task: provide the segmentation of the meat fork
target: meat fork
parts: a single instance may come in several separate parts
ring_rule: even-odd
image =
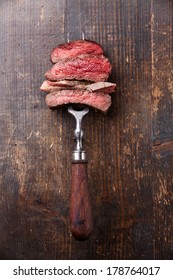
[[[86,153],[82,146],[83,135],[82,124],[82,120],[85,115],[89,112],[89,108],[84,106],[82,110],[75,110],[72,106],[68,107],[68,112],[73,115],[76,121],[76,127],[74,133],[75,138],[76,142],[76,147],[72,154],[72,162],[71,185],[71,191],[70,214],[70,226],[72,234],[77,240],[87,240],[92,231],[93,227],[93,219],[91,203],[89,195],[88,183],[87,170],[87,164]]]

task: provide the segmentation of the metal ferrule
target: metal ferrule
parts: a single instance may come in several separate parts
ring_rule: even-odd
[[[74,150],[72,153],[72,162],[80,162],[78,161],[82,162],[80,161],[85,162],[87,161],[86,156],[86,152],[84,150],[78,151],[80,150]]]

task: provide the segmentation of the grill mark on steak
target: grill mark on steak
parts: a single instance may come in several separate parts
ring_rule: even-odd
[[[95,42],[87,40],[75,40],[77,41],[73,41],[63,44],[61,44],[54,48],[51,53],[51,60],[54,64],[55,63],[63,59],[70,59],[78,56],[84,54],[90,54],[101,55],[103,54],[103,50],[101,46]]]
[[[45,100],[46,104],[51,108],[57,107],[65,104],[74,103],[78,103],[87,105],[99,110],[106,112],[110,106],[111,104],[111,99],[110,95],[102,93],[103,92],[89,92],[85,90],[63,90],[61,91],[55,91],[46,95]]]
[[[43,91],[47,92],[51,92],[59,90],[68,89],[66,90],[75,89],[83,89],[87,90],[91,92],[95,91],[95,92],[99,91],[108,94],[113,92],[116,86],[117,85],[112,83],[106,82],[89,83],[87,82],[77,81],[61,80],[63,81],[54,82],[46,80],[47,81],[44,81],[40,88]]]
[[[64,60],[57,63],[49,70],[45,73],[45,77],[49,80],[54,81],[65,80],[63,79],[72,80],[74,79],[79,80],[84,80],[98,82],[105,81],[107,80],[112,68],[110,63],[108,59],[102,55],[81,55],[81,56],[65,61]]]

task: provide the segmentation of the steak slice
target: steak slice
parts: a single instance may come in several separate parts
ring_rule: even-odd
[[[86,85],[86,89],[89,91],[94,92],[100,92],[104,93],[109,94],[113,92],[114,92],[116,85],[117,84],[106,82],[98,82],[96,83],[92,83],[88,85]]]
[[[63,90],[61,91],[55,91],[46,95],[45,101],[47,105],[51,108],[71,103],[78,103],[87,105],[99,110],[106,112],[110,106],[111,104],[111,96],[107,94],[105,94],[101,92],[89,92],[85,90]]]
[[[103,50],[101,46],[95,42],[91,41],[83,40],[75,40],[77,41],[73,41],[63,44],[59,45],[51,51],[51,60],[54,64],[55,63],[63,59],[70,59],[78,56],[84,54],[90,54],[101,55],[103,54]]]
[[[45,73],[45,77],[49,80],[56,81],[65,80],[63,79],[72,80],[74,79],[79,80],[84,80],[97,82],[101,81],[105,81],[107,80],[112,68],[110,63],[108,59],[102,55],[80,55],[82,56],[78,57],[64,61],[64,60],[57,63],[49,70]]]
[[[71,80],[54,81],[55,82],[51,81],[45,80],[42,85],[41,84],[40,90],[47,92],[51,92],[59,90],[68,89],[85,89],[87,85],[91,84],[90,83],[90,82],[81,81]]]
[[[92,92],[102,91],[100,92],[106,93],[108,94],[113,92],[116,86],[116,84],[111,83],[107,82],[103,82],[91,83],[79,81],[73,81],[65,80],[54,82],[46,80],[47,81],[44,81],[40,88],[40,90],[47,92],[51,92],[59,90],[68,89],[66,90],[75,89],[84,89]]]

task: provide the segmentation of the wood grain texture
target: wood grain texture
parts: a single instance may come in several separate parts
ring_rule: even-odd
[[[69,1],[61,0],[44,1],[24,0],[1,0],[0,5],[0,51],[1,69],[0,80],[1,84],[0,123],[1,130],[0,141],[0,259],[173,259],[173,129],[172,112],[173,97],[172,36],[172,16],[173,6],[171,0],[116,0],[73,0]],[[94,40],[102,45],[113,66],[110,81],[118,83],[116,93],[112,94],[112,106],[106,116],[93,110],[85,117],[83,124],[85,136],[85,147],[88,157],[88,179],[92,197],[96,224],[91,238],[84,242],[78,242],[71,236],[69,221],[71,165],[70,160],[73,147],[73,131],[75,124],[65,108],[52,111],[47,108],[44,102],[44,94],[38,90],[44,78],[44,74],[51,65],[49,56],[53,47],[60,43],[81,38],[83,33],[86,39]]]

